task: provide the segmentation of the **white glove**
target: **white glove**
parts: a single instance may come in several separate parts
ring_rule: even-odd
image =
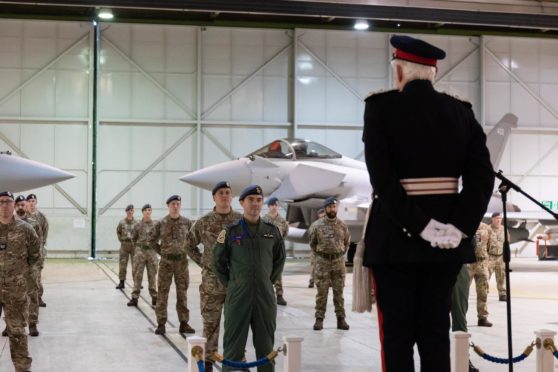
[[[423,230],[420,234],[421,238],[427,241],[432,243],[437,237],[444,235],[448,225],[441,223],[435,219],[431,219]]]
[[[453,249],[457,247],[460,243],[464,235],[461,231],[451,224],[445,224],[445,230],[440,230],[440,234],[431,241],[431,245],[434,247],[438,247],[444,249]]]

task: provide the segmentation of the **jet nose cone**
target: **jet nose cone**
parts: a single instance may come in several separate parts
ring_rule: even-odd
[[[247,161],[244,159],[239,159],[203,168],[183,176],[179,179],[182,181],[207,190],[212,190],[215,185],[216,184],[221,181],[227,181],[231,184],[231,188],[234,194],[240,193],[244,188],[250,184],[251,178],[251,172],[247,165]]]
[[[0,154],[0,190],[6,191],[18,192],[37,188],[49,185],[75,177],[72,174],[46,164],[41,163],[31,160],[5,154]]]

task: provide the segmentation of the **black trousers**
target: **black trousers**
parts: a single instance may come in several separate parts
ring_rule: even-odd
[[[451,298],[452,290],[462,265],[455,263],[423,263],[419,264],[376,265],[372,267],[375,285],[382,355],[383,372],[414,372],[413,347],[416,343],[419,352],[422,372],[450,372],[450,342],[449,338]]]

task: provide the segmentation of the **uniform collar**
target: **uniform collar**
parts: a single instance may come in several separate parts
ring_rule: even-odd
[[[419,91],[430,90],[434,90],[434,88],[430,80],[424,80],[416,79],[418,80],[413,80],[404,85],[403,92],[406,93],[411,93]]]

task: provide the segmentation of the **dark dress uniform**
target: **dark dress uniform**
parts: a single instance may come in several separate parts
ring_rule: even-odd
[[[471,240],[486,209],[493,190],[494,177],[484,132],[474,117],[470,104],[436,91],[429,80],[414,80],[407,83],[401,91],[395,90],[372,95],[366,101],[363,138],[366,162],[374,192],[374,199],[365,237],[364,265],[373,269],[380,327],[383,371],[392,372],[414,371],[413,344],[417,344],[421,360],[421,371],[450,371],[449,347],[449,314],[451,303],[451,292],[462,264],[475,261],[474,248]],[[419,235],[432,218],[443,223],[451,223],[467,236],[455,249],[434,248]],[[444,52],[417,39],[403,37],[408,44],[401,58],[417,63],[444,58]],[[458,193],[456,180],[462,177],[462,190]],[[435,55],[425,45],[442,52],[443,56]],[[419,56],[418,61],[411,60],[414,54]],[[391,42],[396,46],[398,39],[394,37]]]
[[[221,232],[214,247],[213,260],[215,273],[219,279],[227,288],[227,292],[224,307],[224,336],[223,340],[224,358],[239,361],[244,357],[249,328],[251,328],[257,359],[263,358],[273,350],[277,308],[273,285],[281,275],[285,261],[285,254],[284,241],[278,228],[271,222],[261,218],[254,233],[250,231],[246,222],[243,218],[229,226]],[[274,371],[274,364],[257,367],[259,372]],[[228,371],[229,367],[223,366],[223,371]]]

